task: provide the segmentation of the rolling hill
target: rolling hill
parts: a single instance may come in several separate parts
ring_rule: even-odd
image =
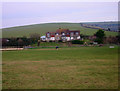
[[[2,36],[3,38],[14,37],[20,37],[25,36],[29,37],[31,35],[29,34],[36,33],[37,33],[41,35],[45,35],[46,32],[51,32],[55,31],[59,28],[66,28],[72,30],[80,30],[80,33],[86,35],[92,35],[99,29],[94,29],[82,27],[80,23],[46,23],[44,24],[36,24],[32,25],[22,26],[7,28],[3,28],[2,31]],[[106,35],[107,36],[112,35],[110,36],[115,36],[119,33],[115,32],[105,31]]]
[[[91,27],[96,28],[104,28],[106,30],[109,28],[110,31],[116,31],[117,33],[118,29],[118,25],[119,27],[120,25],[118,22],[113,21],[111,22],[95,22],[85,23],[81,23],[87,26],[93,28]]]

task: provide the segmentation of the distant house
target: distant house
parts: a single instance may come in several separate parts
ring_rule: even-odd
[[[46,35],[46,41],[57,41],[62,40],[64,42],[74,40],[79,40],[80,38],[80,31],[78,30],[73,31],[72,29],[72,31],[68,29],[64,29],[58,28],[60,29],[56,30],[56,32],[47,32]]]
[[[70,36],[71,40],[79,40],[80,38],[80,31],[76,30],[77,31],[70,31]]]
[[[50,41],[55,41],[55,32],[50,32],[50,37],[51,35]]]
[[[46,35],[46,41],[49,42],[51,37],[51,33],[49,32],[47,32]]]
[[[55,41],[59,42],[57,41],[61,40],[61,35],[59,33],[55,33]]]
[[[55,32],[47,32],[46,35],[46,40],[47,42],[51,41],[55,41]]]
[[[41,41],[46,41],[46,36],[41,36]]]

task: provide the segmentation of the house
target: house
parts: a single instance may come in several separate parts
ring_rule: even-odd
[[[66,42],[66,36],[65,32],[62,32],[61,34],[61,38],[63,42]]]
[[[50,32],[50,37],[51,35],[50,41],[55,41],[55,32]]]
[[[60,28],[55,31],[57,32],[47,32],[46,35],[46,41],[49,41],[47,42],[52,41],[57,41],[62,40],[62,42],[64,42],[74,40],[79,40],[80,38],[80,31],[79,30],[75,30],[73,31],[72,29],[72,31],[68,29],[62,29]]]
[[[47,32],[46,35],[46,40],[47,42],[51,41],[55,41],[55,32]]]
[[[70,35],[70,31],[66,33],[66,41],[70,41],[71,40]]]
[[[80,31],[78,30],[74,31],[70,31],[70,39],[73,40],[79,40],[80,38]]]
[[[60,39],[61,41],[61,35],[59,33],[55,33],[55,40],[57,43]]]
[[[46,41],[46,36],[41,36],[40,39],[41,37],[41,41]]]
[[[70,38],[65,37],[67,36],[65,35],[69,33],[69,29],[62,29],[60,28],[56,30],[56,33],[59,34],[60,38],[63,42],[65,42]],[[67,39],[66,40],[66,38],[67,38]],[[69,41],[70,41],[70,40],[69,39]]]

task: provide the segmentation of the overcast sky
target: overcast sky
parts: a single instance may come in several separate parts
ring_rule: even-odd
[[[90,22],[113,21],[117,21],[118,19],[118,3],[116,2],[35,2],[6,2],[2,3],[2,26],[3,28],[8,27],[20,26],[25,25],[36,24],[43,23],[60,22],[73,22],[77,23],[82,22]]]

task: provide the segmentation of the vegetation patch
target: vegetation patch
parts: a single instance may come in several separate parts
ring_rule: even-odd
[[[118,47],[116,46],[112,49],[108,46],[105,46],[101,47],[80,47],[62,48],[58,50],[38,50],[34,49],[30,50],[14,51],[3,51],[3,66],[2,70],[3,72],[3,81],[2,86],[3,84],[3,89],[117,89],[118,87]]]

